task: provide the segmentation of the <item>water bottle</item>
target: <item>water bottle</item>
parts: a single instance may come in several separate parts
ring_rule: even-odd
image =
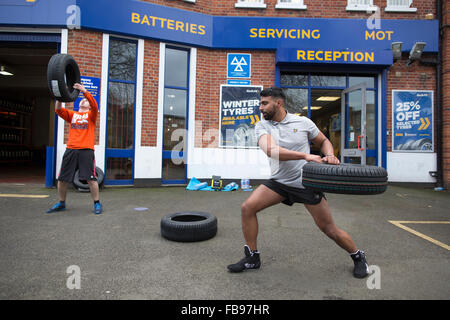
[[[246,190],[244,189],[248,189],[250,188],[250,184],[249,179],[241,179],[241,189]]]

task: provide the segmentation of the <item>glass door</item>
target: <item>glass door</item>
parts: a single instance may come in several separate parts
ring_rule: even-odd
[[[366,124],[366,87],[365,83],[363,83],[349,88],[342,91],[341,96],[341,162],[346,163],[359,164],[366,165],[366,151],[367,147]]]
[[[188,70],[189,62],[189,50],[184,48],[166,47],[165,52],[165,68],[164,91],[163,114],[163,140],[162,163],[162,184],[186,184],[187,180],[186,163],[187,151],[188,110],[189,88],[189,74]]]

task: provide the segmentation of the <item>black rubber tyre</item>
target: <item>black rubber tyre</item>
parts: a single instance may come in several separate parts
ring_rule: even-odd
[[[212,214],[204,212],[197,212],[192,211],[188,212],[183,212],[168,214],[161,219],[161,235],[165,238],[169,240],[181,242],[193,242],[207,240],[215,236],[217,232],[217,218]]]
[[[76,189],[81,192],[90,192],[89,185],[86,180],[80,180],[79,177],[79,170],[76,170],[74,177],[73,184]],[[102,187],[104,182],[104,172],[98,167],[96,167],[95,170],[97,174],[97,181],[99,185],[99,187]]]
[[[81,83],[79,67],[73,57],[67,54],[56,54],[51,57],[48,64],[47,73],[48,86],[52,97],[62,102],[73,102],[79,97],[79,90],[73,88],[74,83]]]
[[[316,190],[328,193],[369,195],[378,194],[385,192],[387,188],[387,172],[384,168],[376,166],[348,164],[333,165],[316,163],[311,162],[304,165],[302,176],[302,182],[304,186]]]

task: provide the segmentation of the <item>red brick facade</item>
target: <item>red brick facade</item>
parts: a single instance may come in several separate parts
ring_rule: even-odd
[[[158,98],[159,76],[159,59],[160,53],[159,42],[145,40],[144,57],[143,92],[142,105],[142,120],[141,143],[142,146],[156,146],[157,142],[157,130],[158,108]]]
[[[77,62],[82,76],[101,78],[102,58],[102,33],[72,29],[74,30],[69,30],[68,37],[68,54],[72,55]],[[95,135],[96,139],[95,144],[99,144],[99,125],[100,121],[98,116],[97,121],[97,126],[95,130]],[[66,121],[64,132],[64,143],[67,143],[69,126]],[[68,104],[67,107],[73,109],[73,104]]]
[[[387,136],[387,150],[388,152],[392,151],[392,103],[391,105],[392,97],[392,90],[436,90],[436,68],[432,66],[423,66],[416,62],[409,66],[407,66],[407,55],[404,55],[402,59],[395,62],[393,66],[389,70],[387,76],[387,113],[387,129],[389,133]],[[434,132],[435,136],[438,132]]]

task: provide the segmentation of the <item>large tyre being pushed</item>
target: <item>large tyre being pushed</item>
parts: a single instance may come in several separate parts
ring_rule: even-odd
[[[215,236],[217,232],[217,218],[212,214],[204,212],[189,211],[187,212],[182,212],[169,214],[163,217],[160,224],[161,234],[163,237],[169,240],[181,242],[193,242],[207,240]]]
[[[53,98],[62,102],[73,102],[79,97],[79,90],[73,88],[74,83],[81,83],[81,77],[79,68],[76,62],[72,56],[67,54],[54,54],[49,61],[47,71],[47,77],[48,85],[52,98]]]
[[[380,194],[386,191],[387,187],[387,172],[384,168],[376,166],[348,164],[343,164],[335,165],[310,162],[303,166],[302,180],[302,184],[306,187],[319,191],[330,193],[346,194],[369,195]]]

